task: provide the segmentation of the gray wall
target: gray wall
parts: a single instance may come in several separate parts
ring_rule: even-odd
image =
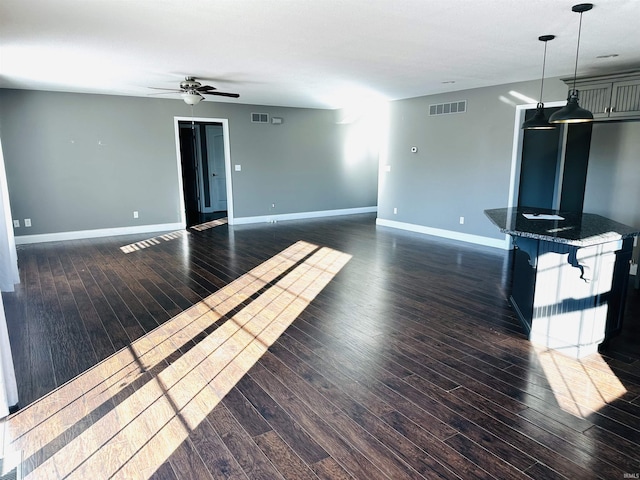
[[[499,239],[501,235],[483,214],[483,209],[507,206],[516,104],[529,103],[512,96],[513,91],[536,99],[540,82],[532,81],[397,101],[390,104],[389,118],[376,117],[380,124],[388,124],[388,147],[382,153],[383,162],[391,166],[390,173],[380,169],[380,191],[377,198],[377,145],[381,139],[368,118],[343,123],[344,112],[204,102],[195,107],[196,117],[229,118],[232,163],[242,165],[242,172],[232,172],[236,218],[373,206],[378,202],[379,218]],[[33,227],[15,230],[20,235],[178,222],[180,217],[173,116],[190,116],[190,108],[181,101],[139,98],[9,90],[0,90],[0,126],[14,219],[32,218]],[[633,225],[640,225],[640,169],[637,165],[640,137],[640,123],[594,124],[584,209]],[[465,99],[468,113],[428,117],[429,104]],[[545,102],[565,100],[566,86],[556,78],[545,81]],[[282,125],[251,124],[249,114],[258,110],[285,119]],[[132,219],[133,210],[140,211],[140,219]],[[417,154],[410,153],[411,145],[420,148]],[[464,215],[464,226],[457,220]]]
[[[590,154],[585,192],[584,212],[596,213],[635,227],[640,227],[640,122],[626,122],[624,123],[595,123],[593,129]]]
[[[516,105],[530,103],[509,93],[515,92],[537,100],[540,86],[539,80],[416,98],[393,102],[391,106],[388,163],[391,167],[390,173],[382,169],[378,205],[378,218],[499,239],[504,238],[483,214],[484,209],[507,207]],[[467,99],[467,113],[429,117],[429,105],[455,101]],[[547,103],[566,99],[567,87],[558,79],[547,79],[545,83],[545,99]],[[410,153],[411,146],[418,146],[418,153]],[[465,217],[465,225],[458,224],[460,216]],[[398,208],[398,214],[393,214],[393,207]]]
[[[172,118],[167,114],[164,102],[133,98],[18,91],[0,91],[0,124],[13,218],[21,220],[21,227],[15,230],[16,235],[35,234],[148,224],[170,223],[179,221],[176,160]],[[33,227],[25,228],[22,221],[30,217]],[[131,213],[136,209],[141,213],[137,222]]]
[[[16,236],[107,228],[180,222],[178,179],[173,116],[191,116],[191,108],[179,100],[12,90],[0,90],[0,131],[4,152],[13,217],[17,219],[31,218],[33,227],[16,229]],[[229,118],[231,163],[242,165],[242,172],[232,172],[235,216],[241,217],[375,206],[377,197],[377,164],[370,157],[359,171],[346,168],[342,144],[346,126],[337,124],[335,111],[268,107],[206,101],[195,106],[195,117]],[[250,123],[250,112],[266,112],[285,119],[281,126]],[[133,210],[140,211],[140,219],[133,219]]]
[[[330,110],[318,110],[224,104],[215,110],[230,120],[232,162],[242,166],[242,172],[233,172],[234,209],[236,217],[245,217],[375,206],[377,201],[377,156],[369,156],[358,171],[350,169],[342,147],[343,140],[351,126],[337,124],[337,113]],[[283,118],[283,123],[279,125],[248,123],[250,112],[267,112],[274,116]]]

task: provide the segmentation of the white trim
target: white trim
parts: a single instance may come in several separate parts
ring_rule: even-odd
[[[186,225],[186,208],[184,198],[184,190],[182,174],[182,169],[180,149],[180,138],[179,125],[178,121],[180,117],[174,117],[174,137],[176,150],[177,170],[178,187],[179,201],[179,206],[180,222]]]
[[[228,124],[228,119],[221,119],[223,126],[223,140],[225,160],[226,189],[227,193],[227,214],[228,224],[231,225],[235,224],[233,193],[232,170],[231,154],[230,147],[230,140]]]
[[[28,244],[57,241],[73,240],[91,238],[136,234],[181,230],[185,228],[187,224],[183,223],[173,223],[109,228],[78,231],[62,232],[46,234],[27,235],[15,237],[16,244]]]
[[[523,138],[521,126],[525,117],[526,110],[536,108],[533,104],[529,104],[525,105],[516,105],[513,141],[510,175],[509,192],[508,196],[507,207],[511,208],[516,204],[519,193],[520,161],[522,154]]]
[[[423,234],[436,236],[480,245],[507,250],[510,248],[509,236],[502,240],[482,236],[447,230],[430,227],[408,223],[376,218],[376,225],[400,229]]]
[[[562,124],[562,130],[559,142],[560,142],[556,172],[556,179],[554,189],[553,208],[559,211],[562,195],[562,190],[566,157],[566,153],[568,133],[568,128],[565,128]]]
[[[222,124],[223,130],[223,138],[225,161],[226,191],[227,191],[227,216],[229,226],[235,223],[234,217],[231,160],[229,129],[228,119],[222,118],[190,117],[174,117],[174,123],[176,150],[179,195],[181,222],[186,224],[186,216],[184,200],[184,188],[182,180],[182,168],[180,151],[179,124],[180,121],[192,121],[202,123],[218,123]]]
[[[281,220],[292,220],[316,218],[334,216],[339,216],[366,213],[373,213],[377,212],[377,206],[372,206],[370,207],[364,207],[343,209],[319,211],[293,213],[273,215],[248,217],[240,217],[235,219],[235,225],[262,223],[272,223]]]

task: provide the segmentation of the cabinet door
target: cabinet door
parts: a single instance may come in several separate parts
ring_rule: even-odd
[[[612,96],[612,100],[611,102],[612,110],[609,117],[615,117],[636,116],[640,114],[640,81],[636,80],[632,81],[620,82],[613,83]]]
[[[595,118],[607,118],[609,115],[608,110],[611,105],[612,83],[603,83],[601,84],[591,84],[583,86],[577,85],[576,87],[579,92],[579,105],[584,108],[592,112]]]

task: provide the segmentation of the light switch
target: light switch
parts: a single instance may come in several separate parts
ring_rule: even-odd
[[[241,166],[240,164],[236,164],[235,167],[235,171],[241,171]]]

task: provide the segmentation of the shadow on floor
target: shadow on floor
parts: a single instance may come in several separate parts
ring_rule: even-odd
[[[611,339],[602,353],[608,356],[627,363],[632,363],[640,360],[640,289],[636,289],[634,286],[635,277],[631,277],[629,283],[628,292],[625,307],[625,312],[622,331],[619,335]]]

